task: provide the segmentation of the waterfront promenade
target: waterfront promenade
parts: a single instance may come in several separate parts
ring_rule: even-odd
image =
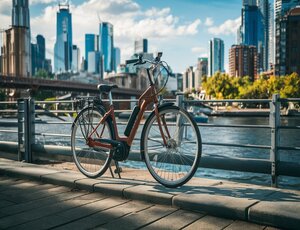
[[[148,228],[161,229],[169,228],[176,229],[187,227],[187,229],[202,229],[201,224],[211,229],[264,229],[268,226],[291,229],[299,229],[300,223],[300,191],[279,189],[249,184],[244,184],[226,181],[212,180],[196,178],[186,185],[178,189],[166,189],[154,181],[143,180],[139,177],[128,179],[114,179],[108,176],[97,179],[89,179],[78,172],[19,162],[0,158],[0,230],[9,227],[16,229],[33,229],[32,226],[41,226],[41,228],[51,228],[57,226],[68,228],[85,221],[89,224],[96,222],[95,226],[105,229],[114,229],[113,226],[120,226],[125,229],[134,229],[148,226]],[[58,198],[62,192],[67,194],[68,199]],[[100,218],[102,214],[108,218]],[[17,210],[11,212],[4,210]]]

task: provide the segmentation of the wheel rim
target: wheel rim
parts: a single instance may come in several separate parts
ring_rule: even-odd
[[[98,176],[104,173],[109,163],[110,157],[110,150],[102,148],[95,148],[89,147],[86,143],[86,137],[91,133],[93,129],[91,126],[96,127],[102,116],[98,111],[89,109],[81,113],[73,127],[72,134],[72,150],[75,163],[79,170],[84,174],[90,177]],[[111,131],[107,123],[105,123],[103,134],[101,138],[111,139]],[[102,133],[103,125],[100,125],[97,130],[92,136],[92,138],[99,138],[100,133]]]
[[[199,142],[198,133],[189,116],[179,109],[168,109],[160,112],[161,122],[165,117],[165,123],[168,128],[168,132],[163,129],[164,134],[166,141],[166,146],[163,142],[157,121],[156,116],[153,116],[149,123],[145,132],[144,146],[145,154],[145,161],[150,172],[154,177],[157,180],[161,183],[167,186],[174,187],[181,185],[188,181],[193,175],[196,169],[199,156]]]

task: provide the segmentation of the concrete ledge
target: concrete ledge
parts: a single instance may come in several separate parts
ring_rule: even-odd
[[[140,185],[136,186],[124,189],[123,196],[127,199],[141,200],[153,203],[167,205],[172,205],[172,200],[174,196],[180,193],[180,191],[175,189],[168,189],[160,185],[153,186],[143,185]]]
[[[76,186],[75,182],[80,179],[87,178],[84,176],[74,172],[75,173],[66,172],[62,171],[64,172],[59,172],[43,175],[41,176],[41,180],[42,182],[54,184],[68,187],[72,188],[76,188]]]
[[[286,191],[279,191],[266,198],[265,200],[260,202],[249,209],[248,219],[253,222],[265,224],[270,225],[277,227],[293,229],[300,229],[300,191]]]
[[[253,200],[242,198],[223,196],[219,195],[203,194],[185,194],[179,195],[174,197],[173,202],[173,206],[175,206],[184,209],[206,212],[212,215],[236,219],[235,218],[243,220],[247,220],[247,215],[248,215],[247,211],[248,207],[256,203],[258,200]]]

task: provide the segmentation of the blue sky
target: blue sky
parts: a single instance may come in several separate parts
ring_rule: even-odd
[[[133,48],[134,40],[138,38],[148,38],[150,52],[163,51],[164,53],[163,57],[170,65],[175,72],[182,72],[189,66],[196,65],[197,57],[207,56],[208,41],[213,37],[218,37],[224,40],[225,44],[225,69],[228,69],[228,51],[231,45],[236,42],[236,28],[240,23],[240,19],[242,0],[139,0],[71,0],[71,9],[73,20],[73,43],[79,46],[81,50],[81,54],[84,55],[84,33],[98,33],[98,14],[102,20],[111,22],[114,26],[115,46],[121,47],[121,61],[123,62],[133,53]],[[47,54],[48,58],[53,58],[53,51],[55,40],[55,28],[56,24],[57,0],[30,0],[32,41],[37,34],[41,34],[46,37]],[[1,0],[0,7],[0,28],[7,28],[10,24],[11,0]]]

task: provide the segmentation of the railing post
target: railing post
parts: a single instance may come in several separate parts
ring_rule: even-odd
[[[30,98],[26,98],[25,100],[24,98],[24,157],[26,162],[30,163],[33,161],[32,152],[32,145],[34,142],[34,121],[35,115],[34,100]]]
[[[277,187],[278,185],[277,177],[278,175],[278,166],[280,159],[279,152],[278,148],[280,140],[279,132],[280,120],[280,104],[281,104],[279,100],[280,99],[279,94],[275,94],[272,96],[272,100],[270,103],[270,116],[269,120],[271,131],[271,148],[270,152],[271,172],[271,186],[273,187]]]
[[[177,93],[176,96],[176,103],[178,107],[186,108],[185,107],[183,102],[184,98],[184,97],[183,93]]]
[[[17,114],[18,120],[18,161],[22,161],[23,158],[22,153],[24,153],[24,100],[22,99],[18,99],[17,104],[18,102],[18,116]]]

